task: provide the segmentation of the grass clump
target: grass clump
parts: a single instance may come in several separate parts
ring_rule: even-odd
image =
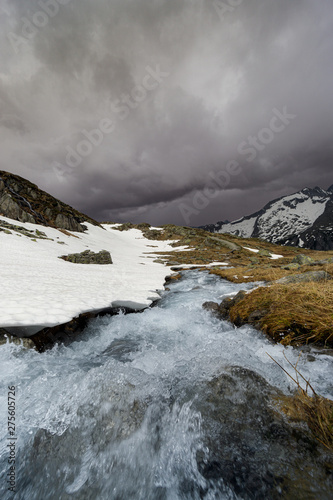
[[[297,387],[295,394],[291,396],[283,396],[279,398],[282,411],[292,420],[296,422],[305,422],[316,439],[328,449],[333,451],[333,401],[318,395],[313,388],[308,380],[306,380],[297,368],[297,363],[295,366],[285,357],[288,362],[295,372],[295,378],[287,371],[273,358],[268,353],[268,355],[295,383]],[[304,390],[300,383],[300,378],[307,384]]]
[[[263,313],[257,316],[257,326],[275,340],[285,345],[299,345],[313,343],[333,347],[333,281],[301,283],[289,284],[274,284],[269,287],[261,287],[254,290],[231,308],[230,313],[230,321],[235,322],[251,322],[251,315],[258,311]]]

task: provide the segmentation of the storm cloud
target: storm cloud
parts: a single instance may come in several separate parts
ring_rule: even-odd
[[[227,219],[231,220],[259,209],[269,200],[301,189],[318,185],[325,188],[333,184],[333,97],[333,6],[331,0],[107,0],[2,0],[0,7],[1,40],[0,101],[1,169],[26,177],[57,197],[99,220],[186,224],[196,225]]]

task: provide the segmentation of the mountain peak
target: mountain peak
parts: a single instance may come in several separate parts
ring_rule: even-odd
[[[259,211],[229,223],[221,223],[204,227],[203,228],[215,232],[231,234],[245,238],[256,237],[277,244],[298,246],[311,249],[322,250],[328,250],[333,249],[333,184],[327,191],[317,186],[313,188],[306,187],[300,191],[274,200],[268,203]]]

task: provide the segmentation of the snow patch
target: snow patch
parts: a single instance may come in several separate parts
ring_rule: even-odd
[[[166,276],[172,274],[169,267],[152,261],[150,257],[154,254],[149,246],[152,242],[142,237],[142,232],[136,229],[121,232],[115,229],[115,225],[94,226],[85,221],[88,230],[84,233],[69,233],[65,234],[57,229],[28,223],[22,223],[5,217],[1,217],[5,222],[34,231],[43,231],[49,239],[33,239],[14,232],[7,234],[0,232],[0,274],[1,278],[0,299],[0,326],[4,327],[44,325],[53,326],[67,322],[82,313],[114,306],[129,306],[140,309],[150,305],[152,301],[159,298],[158,290],[162,290]],[[110,251],[113,261],[113,265],[85,265],[66,262],[58,257],[72,253],[79,253],[87,249],[97,252],[104,250]],[[154,241],[155,252],[168,252],[176,250],[169,245],[175,241]]]
[[[254,249],[249,247],[242,247],[245,249],[255,253],[259,253],[259,250],[258,249]]]
[[[284,257],[283,255],[275,254],[271,254],[271,257],[269,257],[273,260],[276,260],[281,258],[285,258]]]

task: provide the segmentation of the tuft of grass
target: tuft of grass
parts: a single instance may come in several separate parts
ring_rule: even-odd
[[[283,396],[278,399],[282,405],[281,410],[292,420],[298,422],[306,422],[310,430],[317,440],[328,449],[333,451],[333,401],[318,395],[313,388],[308,380],[306,380],[297,368],[297,362],[295,366],[288,360],[284,354],[285,358],[295,372],[295,378],[277,362],[273,357],[268,355],[295,383],[297,387],[295,394],[291,396]],[[306,388],[302,389],[299,378],[306,382]],[[308,394],[310,390],[312,394]]]
[[[277,341],[285,345],[298,345],[314,343],[333,347],[333,281],[317,282],[286,284],[280,284],[276,283],[268,287],[260,287],[247,294],[243,299],[232,307],[230,311],[230,320],[235,323],[240,319],[244,324],[254,311],[263,311],[259,321],[260,329]]]

